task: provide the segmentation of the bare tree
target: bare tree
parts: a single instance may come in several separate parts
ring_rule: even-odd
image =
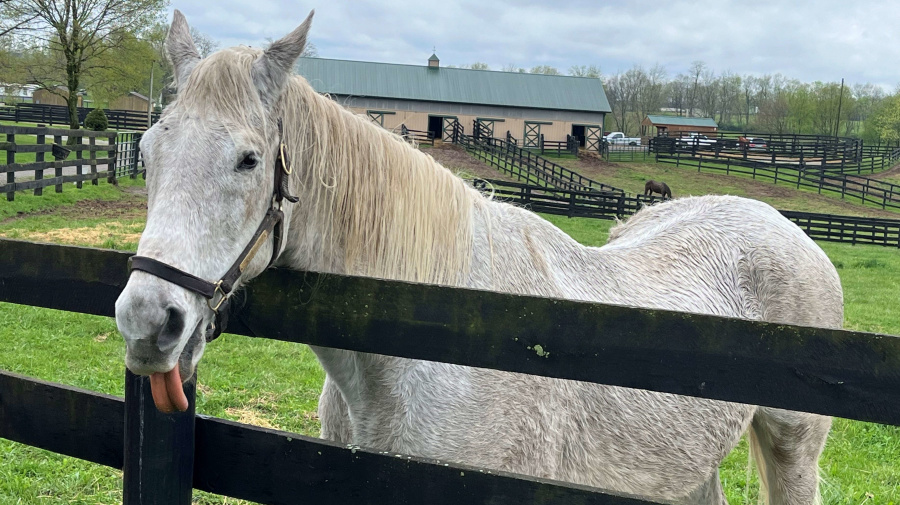
[[[213,39],[208,35],[202,32],[195,27],[191,26],[190,31],[191,37],[201,57],[204,58],[211,54],[219,48],[219,42]]]
[[[539,65],[532,67],[529,71],[529,73],[537,74],[554,75],[561,75],[559,71],[554,67],[546,65]]]
[[[10,0],[4,4],[4,19],[11,31],[19,34],[46,48],[46,57],[42,63],[62,64],[65,93],[57,91],[59,77],[52,67],[35,66],[30,77],[51,91],[65,97],[69,109],[70,128],[78,129],[77,98],[83,74],[107,52],[115,46],[109,42],[124,39],[116,36],[123,32],[137,33],[160,16],[167,2],[163,0],[60,0],[56,1],[36,0]]]
[[[476,62],[469,65],[469,69],[476,70],[489,70],[489,67],[487,63],[481,62]]]
[[[693,62],[689,73],[692,83],[687,96],[687,102],[688,116],[693,118],[694,112],[694,108],[697,104],[699,95],[700,79],[706,68],[705,64],[701,61],[698,60]]]
[[[583,65],[574,65],[569,68],[569,75],[579,77],[601,78],[600,66],[592,65],[587,66]]]

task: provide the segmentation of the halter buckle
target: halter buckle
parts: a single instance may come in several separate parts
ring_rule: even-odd
[[[210,309],[216,314],[218,314],[218,311],[227,298],[227,295],[222,288],[222,282],[224,281],[220,280],[215,283],[215,288],[214,293],[212,298],[207,300],[207,303]],[[216,295],[219,295],[218,301],[214,302],[216,299]]]

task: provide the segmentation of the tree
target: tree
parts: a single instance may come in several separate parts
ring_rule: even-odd
[[[70,127],[76,130],[79,126],[77,111],[77,97],[84,77],[102,63],[102,57],[127,39],[122,33],[139,34],[147,25],[152,25],[163,13],[168,0],[9,0],[4,6],[5,26],[13,26],[12,31],[25,37],[44,48],[40,57],[32,61],[29,77],[49,90],[65,97],[69,111]],[[57,87],[62,82],[65,92],[57,91]]]
[[[687,101],[688,117],[693,117],[694,113],[694,108],[697,104],[699,96],[700,79],[706,68],[704,63],[698,60],[693,62],[690,71],[690,78],[692,82],[687,95]]]
[[[601,78],[600,66],[592,65],[587,66],[583,65],[574,65],[569,68],[569,75],[579,77]]]
[[[554,67],[546,65],[539,65],[531,68],[529,73],[535,74],[556,75],[561,75],[559,71]]]
[[[202,59],[208,56],[219,48],[219,42],[213,39],[208,35],[191,26],[190,31],[191,37]]]
[[[900,93],[899,94],[883,98],[873,112],[865,127],[865,137],[870,140],[888,142],[900,142]]]
[[[522,73],[526,73],[526,69],[523,68],[511,63],[504,65],[501,69],[501,71],[506,72]]]

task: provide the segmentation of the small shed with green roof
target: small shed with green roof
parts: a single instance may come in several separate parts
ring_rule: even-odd
[[[717,132],[718,126],[714,119],[710,118],[697,118],[676,116],[660,115],[648,115],[641,123],[641,137],[665,135],[677,137],[691,133],[700,133],[712,136]]]
[[[476,121],[492,131],[494,137],[505,137],[507,131],[521,143],[535,142],[542,133],[546,140],[565,140],[567,135],[578,136],[583,144],[600,139],[606,114],[611,110],[600,79],[591,78],[441,67],[438,57],[433,54],[424,66],[314,58],[300,58],[296,69],[319,93],[326,93],[345,106],[388,129],[397,130],[403,125],[412,130],[431,131],[438,138],[446,138],[449,125],[455,118],[470,135]]]

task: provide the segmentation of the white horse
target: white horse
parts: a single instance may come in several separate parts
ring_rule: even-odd
[[[177,10],[166,44],[176,72],[178,96],[140,142],[148,169],[149,213],[137,252],[214,283],[253,241],[259,253],[245,264],[236,285],[251,279],[265,269],[271,256],[288,268],[431,283],[834,328],[842,326],[842,294],[838,276],[825,254],[800,230],[765,203],[733,197],[684,198],[650,207],[612,230],[609,244],[600,248],[585,247],[530,211],[488,199],[424,154],[316,92],[291,70],[304,45],[311,19],[264,51],[245,47],[230,48],[201,59],[193,45],[185,18]],[[829,417],[652,392],[316,347],[312,348],[328,375],[319,405],[323,436],[380,450],[418,455],[605,488],[677,503],[725,503],[717,468],[747,429],[770,504],[814,504],[818,498],[818,459],[831,424]],[[116,306],[116,320],[127,345],[126,364],[134,373],[150,375],[159,408],[184,408],[180,380],[191,375],[204,350],[203,331],[214,317],[205,297],[145,271],[134,271]],[[285,189],[299,196],[299,203],[285,203],[283,239],[276,245],[267,232],[257,240],[254,230],[273,205],[281,140],[294,161]],[[664,271],[667,282],[646,282]]]

